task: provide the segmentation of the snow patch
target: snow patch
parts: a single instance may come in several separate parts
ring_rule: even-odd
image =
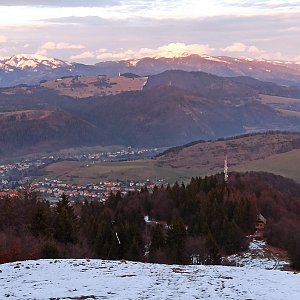
[[[203,58],[207,60],[212,61],[227,63],[227,64],[230,62],[221,59],[217,57],[206,55],[201,55],[201,58]]]
[[[265,240],[259,240],[254,238],[249,244],[249,248],[247,251],[237,254],[231,255],[225,258],[224,257],[225,261],[228,261],[236,266],[250,268],[256,268],[270,270],[281,270],[290,265],[291,264],[287,261],[269,251]]]
[[[252,240],[249,244],[249,250],[262,250],[265,246],[266,248],[266,242],[263,240]]]
[[[131,66],[135,67],[140,61],[140,59],[131,59],[133,60],[129,60],[126,62],[128,67],[132,67]]]

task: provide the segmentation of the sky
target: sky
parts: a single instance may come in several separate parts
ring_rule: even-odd
[[[20,0],[0,0],[0,56],[5,57],[17,54],[37,54],[66,60],[92,64],[102,61],[164,56],[169,57],[186,55],[191,53],[221,56],[247,57],[280,60],[300,61],[300,1],[262,0],[180,0]]]

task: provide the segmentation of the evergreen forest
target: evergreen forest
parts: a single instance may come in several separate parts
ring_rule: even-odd
[[[119,193],[111,195],[105,203],[94,201],[70,202],[64,194],[56,205],[51,205],[28,187],[17,196],[0,198],[0,263],[21,260],[45,258],[96,258],[116,260],[128,260],[172,264],[189,264],[193,262],[204,264],[220,264],[223,256],[235,253],[247,249],[248,243],[247,236],[255,232],[256,217],[260,213],[267,218],[265,236],[269,244],[280,247],[288,251],[294,268],[300,269],[300,186],[289,179],[265,173],[230,173],[228,184],[224,182],[223,176],[219,174],[203,178],[195,177],[187,184],[176,183],[172,186],[157,186],[150,192],[145,185],[140,191],[131,192],[124,196]]]

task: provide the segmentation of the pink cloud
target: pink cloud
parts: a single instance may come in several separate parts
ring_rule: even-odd
[[[6,36],[2,35],[0,35],[0,44],[5,43],[9,40],[8,39]]]
[[[90,51],[85,51],[77,55],[70,56],[70,60],[95,58],[102,61],[109,60],[118,60],[135,59],[145,57],[169,57],[167,58],[176,57],[180,57],[192,54],[198,54],[200,55],[209,53],[215,49],[206,44],[196,44],[174,43],[169,43],[171,44],[164,45],[157,48],[142,48],[135,50],[129,49],[121,51],[110,51],[106,49],[102,48],[94,52]]]

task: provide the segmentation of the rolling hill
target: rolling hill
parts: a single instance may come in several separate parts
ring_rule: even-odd
[[[208,140],[251,132],[274,130],[285,130],[294,131],[300,129],[300,122],[298,106],[279,108],[266,101],[266,97],[280,97],[281,101],[291,101],[289,97],[295,101],[300,97],[300,89],[284,87],[271,83],[265,83],[254,79],[238,77],[237,78],[221,77],[201,72],[188,72],[175,70],[148,77],[146,85],[144,78],[131,78],[124,76],[110,78],[110,77],[86,77],[65,78],[60,81],[45,82],[38,86],[20,86],[0,89],[0,112],[4,113],[0,118],[4,128],[10,128],[1,135],[2,145],[8,144],[11,150],[19,146],[18,141],[14,144],[10,140],[25,139],[19,135],[19,127],[29,129],[23,133],[31,145],[38,151],[40,146],[39,141],[43,139],[51,140],[55,135],[55,143],[48,145],[48,152],[54,149],[80,145],[103,145],[152,146],[173,146],[185,144],[200,139]],[[52,124],[60,124],[65,117],[73,119],[75,126],[63,126],[59,135],[59,129],[53,130],[45,118],[38,118],[27,122],[23,120],[13,123],[5,114],[20,111],[40,111],[42,116],[44,111],[50,111],[61,112],[51,114]],[[100,84],[100,89],[95,88],[95,82]],[[85,129],[76,129],[77,125]],[[36,134],[44,138],[35,138]]]
[[[231,77],[222,77],[198,71],[199,72],[189,72],[178,70],[174,70],[172,71],[166,71],[160,74],[154,76],[150,76],[145,86],[145,89],[151,89],[158,86],[175,86],[179,88],[210,99],[222,100],[245,99],[257,98],[257,94],[273,95],[291,98],[300,98],[300,89],[278,85],[270,82],[263,82],[253,78],[245,76]]]
[[[83,143],[90,144],[93,140],[94,136],[97,132],[95,127],[87,122],[79,119],[68,113],[60,110],[21,110],[23,111],[6,112],[0,113],[0,155],[4,157],[12,157],[12,152],[16,155],[53,150],[56,150],[70,145],[77,146]]]
[[[298,165],[300,154],[300,133],[269,132],[269,133],[252,134],[214,141],[201,141],[195,142],[179,147],[172,148],[154,159],[123,162],[105,163],[100,163],[87,166],[81,162],[75,162],[61,161],[48,166],[44,169],[45,175],[49,178],[59,179],[69,183],[84,184],[91,182],[95,182],[109,180],[113,181],[120,180],[138,180],[142,181],[160,179],[164,179],[170,183],[179,182],[188,182],[192,176],[205,176],[217,173],[223,172],[225,156],[228,156],[229,172],[236,171],[240,172],[255,171],[274,173],[294,180],[300,183],[300,171]]]
[[[268,133],[254,134],[209,142],[201,141],[192,143],[188,145],[171,149],[156,158],[156,163],[161,167],[170,167],[180,172],[195,172],[197,169],[200,175],[207,175],[222,171],[225,157],[228,156],[228,161],[231,171],[266,171],[291,178],[299,182],[300,180],[300,173],[296,167],[300,150],[300,133],[288,133],[270,132]]]

